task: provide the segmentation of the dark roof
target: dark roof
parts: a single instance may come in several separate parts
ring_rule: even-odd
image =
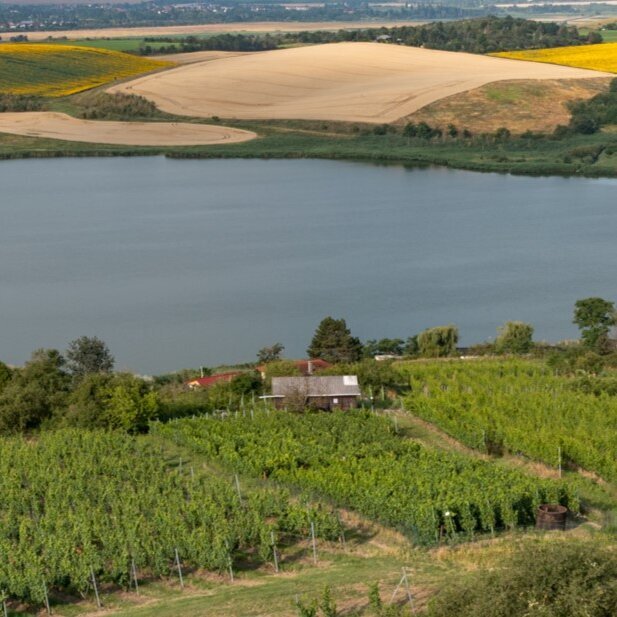
[[[272,377],[272,397],[282,397],[292,395],[303,394],[308,397],[335,396],[360,396],[361,392],[357,380],[357,376],[316,376],[294,377]]]

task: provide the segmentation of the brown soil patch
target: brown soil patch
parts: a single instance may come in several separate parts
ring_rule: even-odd
[[[335,43],[257,53],[186,65],[114,86],[109,91],[142,95],[156,103],[162,110],[179,115],[250,119],[286,119],[333,120],[374,123],[393,122],[445,97],[477,88],[486,84],[507,79],[532,79],[536,80],[597,77],[605,74],[593,71],[533,62],[527,62],[463,53],[448,52],[375,43]]]
[[[610,78],[603,77],[594,79],[585,79],[547,80],[539,82],[533,80],[505,81],[489,84],[473,90],[448,97],[433,103],[405,118],[405,122],[425,122],[432,126],[446,129],[450,123],[461,129],[468,128],[472,133],[493,132],[502,127],[507,127],[512,133],[522,133],[526,131],[552,132],[558,124],[566,125],[570,117],[567,103],[578,100],[586,100],[607,89]]]
[[[110,38],[123,38],[151,36],[190,35],[236,32],[264,33],[269,32],[292,32],[325,30],[330,31],[388,27],[408,25],[418,25],[425,22],[417,21],[384,21],[368,22],[364,21],[346,22],[236,22],[211,24],[147,27],[90,29],[55,31],[38,31],[26,32],[29,41],[43,41],[51,37],[55,39],[64,38],[74,40]],[[9,40],[10,36],[15,36],[15,32],[0,32],[1,40]]]
[[[256,133],[227,127],[201,124],[157,122],[126,122],[92,121],[74,118],[65,114],[53,112],[0,113],[0,132],[33,137],[92,143],[143,146],[167,146],[228,144],[247,141],[256,137]]]

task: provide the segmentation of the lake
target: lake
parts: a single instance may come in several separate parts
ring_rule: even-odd
[[[0,162],[0,360],[19,365],[38,347],[66,348],[69,341],[82,335],[98,336],[109,344],[119,368],[154,374],[186,367],[253,360],[258,349],[280,340],[288,357],[302,357],[318,322],[325,316],[345,317],[353,333],[361,338],[408,337],[427,327],[451,323],[459,326],[462,345],[494,338],[497,326],[508,320],[526,320],[536,327],[536,338],[554,341],[578,335],[571,321],[574,301],[594,294],[616,300],[617,226],[617,180],[514,177],[440,169],[417,169],[331,161],[173,160],[158,157],[25,160]]]

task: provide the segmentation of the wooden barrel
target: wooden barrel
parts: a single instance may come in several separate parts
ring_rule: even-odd
[[[538,507],[538,510],[536,520],[536,528],[546,530],[561,530],[565,532],[568,509],[562,505],[554,504],[543,504]]]

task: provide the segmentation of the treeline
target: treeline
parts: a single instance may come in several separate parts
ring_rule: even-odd
[[[204,50],[241,51],[260,51],[298,44],[319,44],[341,42],[366,42],[379,40],[385,43],[450,51],[462,51],[482,54],[491,52],[577,45],[592,42],[601,42],[601,37],[595,31],[583,37],[576,27],[562,24],[539,22],[519,18],[490,16],[449,22],[438,21],[420,26],[405,26],[389,28],[370,28],[355,30],[325,31],[311,31],[263,35],[226,34],[206,38],[188,37],[181,39],[150,38],[137,53],[145,54],[186,52]],[[170,46],[155,48],[147,44],[147,42],[163,42],[170,41]]]
[[[0,435],[27,433],[41,429],[70,427],[117,430],[133,433],[147,432],[151,421],[194,415],[239,405],[244,401],[254,401],[262,386],[261,379],[255,371],[248,371],[239,375],[233,382],[222,382],[210,388],[191,391],[186,388],[184,381],[195,375],[195,371],[181,373],[174,378],[146,378],[127,373],[114,372],[114,359],[106,344],[96,337],[82,337],[72,342],[64,353],[54,349],[40,349],[35,351],[22,368],[11,368],[0,362]]]
[[[268,35],[263,36],[239,34],[222,34],[204,38],[189,36],[184,38],[158,37],[148,37],[144,39],[144,44],[139,47],[138,54],[143,55],[183,53],[214,50],[219,51],[230,51],[249,52],[273,50],[279,46],[280,41],[275,37]],[[169,45],[157,45],[153,47],[150,43],[169,43]]]
[[[350,31],[328,32],[303,32],[295,34],[285,35],[287,42],[294,41],[305,43],[319,43],[343,41],[371,41],[381,37],[389,37],[390,42],[409,46],[451,51],[462,51],[474,53],[486,53],[500,51],[529,49],[575,45],[588,42],[588,37],[581,36],[576,27],[549,22],[538,22],[519,18],[490,16],[481,18],[444,22],[439,21],[418,26],[406,26]]]
[[[463,51],[475,53],[485,53],[509,50],[530,49],[576,45],[588,42],[588,38],[580,35],[576,27],[549,22],[538,22],[508,16],[504,18],[492,17],[444,23],[438,22],[415,27],[407,26],[392,28],[390,34],[394,40],[398,40],[405,45],[452,51]]]
[[[7,112],[19,112],[38,111],[43,108],[43,100],[37,97],[4,93],[0,93],[0,113]]]

